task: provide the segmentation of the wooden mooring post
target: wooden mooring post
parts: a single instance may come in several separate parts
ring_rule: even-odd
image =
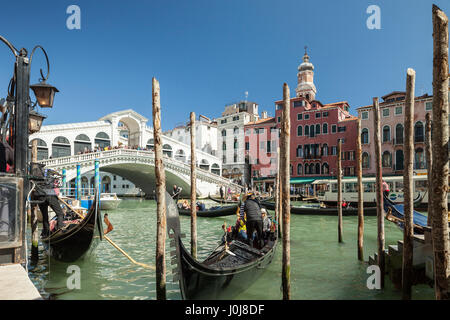
[[[282,241],[283,245],[282,264],[282,282],[283,300],[291,300],[290,279],[290,91],[288,85],[284,82],[283,89],[283,108],[281,125],[280,146],[281,181],[280,185],[282,194],[281,200],[282,200]]]
[[[280,160],[280,148],[278,145],[277,150],[277,177],[276,184],[277,182],[276,189],[276,214],[278,226],[278,236],[282,238],[282,219],[281,198],[281,189],[280,182],[281,184],[280,167],[281,169]]]
[[[153,125],[154,142],[155,164],[156,189],[157,203],[157,217],[156,258],[155,262],[156,270],[156,296],[157,300],[166,300],[166,274],[165,251],[166,229],[166,203],[165,199],[166,187],[165,171],[163,161],[162,144],[161,133],[162,135],[161,124],[160,88],[157,78],[152,78],[152,103]]]
[[[375,152],[376,181],[375,183],[376,187],[377,215],[377,237],[378,257],[377,261],[380,269],[380,285],[382,289],[384,288],[385,268],[385,244],[384,221],[383,195],[382,180],[381,150],[380,127],[380,113],[379,102],[377,97],[373,98],[374,130]]]
[[[341,139],[338,139],[337,154],[337,175],[338,193],[337,197],[338,213],[338,242],[341,243],[343,242],[343,228],[342,207],[342,143]]]
[[[197,258],[197,225],[196,202],[196,159],[195,152],[196,154],[195,145],[195,113],[191,111],[190,116],[190,120],[191,154],[191,199],[190,197],[191,203],[191,255],[195,258]]]
[[[357,149],[356,153],[357,161],[357,174],[358,196],[358,235],[357,248],[358,260],[364,261],[363,239],[364,237],[364,217],[363,198],[363,194],[362,171],[362,163],[361,140],[361,122],[358,118],[357,125],[357,130],[358,134],[357,141]]]
[[[402,300],[411,300],[413,269],[413,238],[414,232],[413,219],[414,199],[413,195],[414,191],[413,178],[413,162],[414,144],[413,140],[414,116],[415,84],[415,71],[409,67],[407,71],[405,108],[404,127],[404,144],[405,164],[403,176],[404,200],[404,229],[402,267]]]
[[[432,206],[433,208],[432,201],[432,197],[431,195],[433,191],[432,186],[433,182],[432,175],[432,146],[431,129],[432,129],[431,122],[432,124],[431,116],[431,112],[426,114],[425,137],[425,152],[426,156],[427,174],[428,205],[427,208],[427,226],[432,226]]]
[[[448,18],[435,4],[432,8],[433,34],[433,89],[432,130],[433,140],[432,149],[433,159],[432,164],[433,192],[431,193],[432,199],[432,237],[434,256],[434,282],[436,299],[441,300],[450,300],[449,283],[450,272],[449,259],[450,252],[449,247],[448,212],[448,176],[449,170],[448,161],[448,145],[449,141],[448,120],[448,96],[449,74],[448,49],[449,49]]]

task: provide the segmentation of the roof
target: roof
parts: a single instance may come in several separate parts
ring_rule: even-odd
[[[406,95],[406,92],[404,91],[394,91],[381,97],[384,100],[390,96],[395,95],[401,94],[402,95]]]
[[[125,110],[117,111],[104,116],[98,120],[110,120],[115,116],[127,116],[132,115],[136,118],[147,123],[148,119],[135,111],[131,109],[127,109]]]
[[[271,117],[264,119],[260,119],[256,121],[252,122],[248,122],[246,125],[246,126],[251,125],[256,125],[266,123],[275,122],[275,117]]]

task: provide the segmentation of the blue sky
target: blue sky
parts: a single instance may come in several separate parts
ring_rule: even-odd
[[[349,0],[342,1],[262,0],[231,0],[85,1],[23,1],[19,3],[10,1],[2,3],[1,34],[19,48],[24,47],[30,50],[38,43],[45,47],[51,61],[51,73],[48,81],[60,90],[55,99],[53,110],[40,110],[48,116],[44,124],[53,124],[96,120],[111,112],[131,108],[151,119],[151,80],[154,75],[160,82],[163,130],[167,130],[180,123],[188,120],[190,110],[211,117],[219,117],[225,104],[243,99],[247,90],[249,100],[259,103],[261,110],[274,114],[274,101],[281,98],[283,81],[291,87],[291,95],[295,94],[297,66],[301,63],[305,44],[315,68],[315,82],[318,92],[316,98],[324,104],[344,100],[349,101],[353,114],[357,107],[370,104],[373,96],[380,96],[395,90],[404,90],[406,69],[410,66],[416,70],[416,94],[432,93],[432,2],[450,15],[450,1],[400,0],[381,1]],[[5,97],[13,66],[13,57],[4,45],[0,52],[0,97]],[[70,30],[66,28],[67,6],[77,4],[81,10],[81,30]],[[381,10],[381,30],[369,30],[366,26],[367,6],[377,4]],[[46,65],[41,53],[36,53],[32,66],[31,84],[37,82],[39,69]]]

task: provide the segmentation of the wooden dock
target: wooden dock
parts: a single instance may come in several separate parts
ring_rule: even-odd
[[[9,264],[7,265],[0,265],[0,300],[38,300],[42,299],[42,298],[38,291],[29,278],[27,273],[25,269],[19,264]]]

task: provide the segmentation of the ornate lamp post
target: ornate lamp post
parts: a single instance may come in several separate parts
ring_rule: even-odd
[[[38,104],[42,107],[52,107],[54,99],[55,92],[59,92],[56,88],[46,83],[49,75],[50,66],[47,54],[43,48],[39,45],[35,46],[28,58],[28,51],[23,48],[18,50],[7,40],[0,35],[0,40],[10,49],[13,54],[15,59],[13,76],[9,84],[7,101],[2,107],[3,114],[2,119],[2,126],[3,142],[5,142],[7,132],[9,133],[9,144],[14,150],[14,163],[15,177],[19,187],[23,184],[21,192],[21,199],[17,199],[20,205],[16,209],[15,218],[21,222],[17,224],[20,229],[14,233],[21,235],[21,239],[15,242],[9,246],[8,250],[14,250],[15,253],[11,259],[15,262],[23,261],[25,254],[25,204],[29,188],[28,171],[28,139],[29,133],[37,132],[40,128],[45,117],[34,111],[34,107]],[[31,87],[36,97],[36,103],[32,103],[29,94],[30,90],[30,70],[32,59],[36,49],[41,49],[45,56],[47,64],[47,75],[44,77],[42,69],[40,70],[41,76],[40,83],[36,84]],[[5,123],[9,122],[8,132],[6,130]],[[2,254],[2,249],[0,249],[0,257]]]

